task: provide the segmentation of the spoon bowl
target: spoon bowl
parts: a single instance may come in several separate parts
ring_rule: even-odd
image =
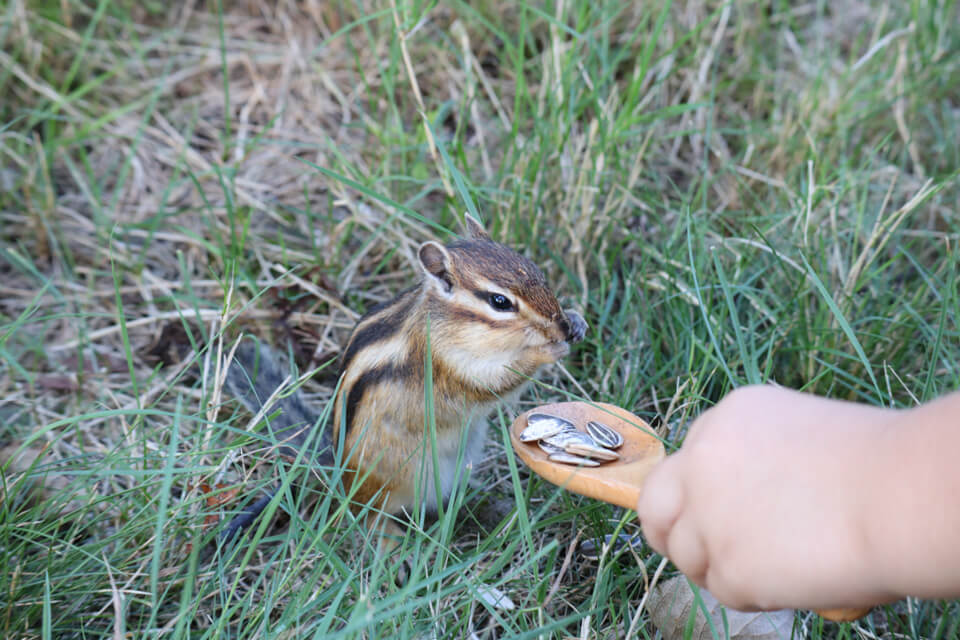
[[[564,402],[540,406],[517,417],[510,429],[511,441],[518,456],[536,473],[548,481],[572,492],[635,510],[646,476],[665,456],[664,447],[648,424],[633,414],[619,407],[604,403]],[[552,461],[536,442],[523,443],[518,436],[527,426],[527,416],[532,413],[546,413],[570,420],[581,432],[586,432],[586,423],[590,421],[600,422],[620,433],[625,442],[616,450],[621,459],[594,467],[578,466]]]

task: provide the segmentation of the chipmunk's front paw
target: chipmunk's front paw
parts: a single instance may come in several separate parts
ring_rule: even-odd
[[[567,321],[567,325],[568,329],[566,338],[568,342],[579,342],[584,338],[588,325],[582,316],[577,312],[573,310],[567,310],[565,313]]]

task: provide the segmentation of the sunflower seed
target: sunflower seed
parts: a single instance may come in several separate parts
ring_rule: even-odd
[[[580,443],[586,445],[596,444],[588,434],[575,430],[565,430],[552,436],[541,439],[543,441],[566,450],[571,443]]]
[[[592,467],[599,466],[600,463],[591,459],[569,454],[564,452],[561,452],[548,455],[549,460],[560,462],[573,465],[579,465]]]
[[[542,450],[549,455],[565,453],[564,452],[563,448],[557,446],[543,441],[537,443]]]
[[[590,420],[586,425],[587,432],[592,436],[597,443],[610,449],[615,449],[620,447],[624,442],[623,438],[618,432],[604,424]]]
[[[620,455],[610,449],[622,446],[623,440],[619,433],[607,426],[600,423],[591,422],[587,424],[588,433],[581,432],[570,420],[549,414],[536,412],[527,415],[527,427],[520,433],[519,438],[522,442],[536,442],[552,461],[585,466],[597,466],[602,463],[620,459]]]
[[[536,423],[544,421],[555,422],[559,422],[564,424],[566,429],[567,428],[575,429],[575,425],[570,421],[564,418],[550,414],[538,412],[528,414],[527,421],[528,425],[532,425]]]
[[[581,456],[586,456],[597,460],[608,461],[618,460],[621,457],[616,452],[601,446],[595,443],[573,442],[564,447],[564,451],[571,454]]]
[[[519,439],[523,442],[531,442],[555,435],[565,430],[571,429],[575,429],[573,424],[561,418],[544,414],[531,414],[527,419],[528,426],[520,434]]]

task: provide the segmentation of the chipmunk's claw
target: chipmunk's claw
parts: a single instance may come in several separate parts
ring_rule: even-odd
[[[581,341],[585,336],[588,326],[585,320],[578,312],[571,310],[565,311],[567,328],[567,341],[573,343]]]

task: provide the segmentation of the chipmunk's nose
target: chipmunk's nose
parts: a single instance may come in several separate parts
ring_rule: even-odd
[[[565,335],[565,339],[569,342],[578,342],[583,339],[588,325],[580,314],[571,310],[567,310],[559,322],[561,329]]]

